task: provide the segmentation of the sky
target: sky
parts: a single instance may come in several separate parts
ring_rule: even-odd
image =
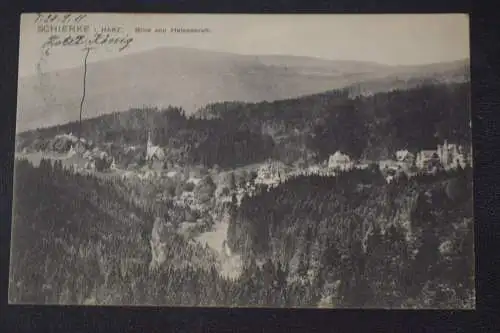
[[[89,52],[88,63],[162,47],[185,47],[254,55],[274,54],[319,57],[324,59],[367,61],[390,65],[415,65],[459,60],[469,58],[469,17],[464,14],[271,14],[87,14],[80,24],[90,25],[89,38],[102,26],[120,26],[122,30],[117,36],[134,38],[127,49],[118,52],[117,47],[100,47]],[[84,52],[81,46],[54,47],[48,56],[42,55],[41,48],[51,34],[37,31],[36,14],[23,14],[21,21],[19,68],[20,76],[35,75],[39,67],[43,72],[79,66],[83,64]],[[211,32],[199,33],[171,33],[170,28],[207,28]],[[134,33],[135,27],[152,28],[165,28],[168,32]]]

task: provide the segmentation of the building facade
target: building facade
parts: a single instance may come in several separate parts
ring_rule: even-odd
[[[471,164],[472,158],[468,156],[473,154],[471,151],[466,151],[463,147],[456,144],[449,144],[445,139],[443,145],[438,145],[436,150],[423,150],[417,154],[415,165],[421,169],[427,169],[433,166],[438,165],[445,169],[454,169],[460,167],[464,167]]]
[[[353,162],[352,162],[350,157],[346,154],[344,154],[339,151],[337,151],[337,152],[329,157],[328,162],[328,167],[329,169],[338,170],[348,170],[352,168],[353,166]]]
[[[415,155],[405,149],[406,150],[400,150],[396,152],[396,160],[399,162],[410,164],[413,164],[415,161]]]
[[[432,168],[436,166],[440,163],[440,158],[437,152],[438,151],[430,150],[423,150],[418,153],[416,158],[415,165],[420,169],[428,169]]]
[[[450,144],[445,140],[444,145],[438,145],[437,150],[438,155],[442,164],[444,168],[449,169],[461,167],[465,167],[468,164],[464,155],[463,147],[459,146],[455,144]]]

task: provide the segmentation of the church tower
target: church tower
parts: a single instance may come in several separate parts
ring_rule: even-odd
[[[163,160],[165,157],[165,153],[162,148],[158,146],[153,144],[151,136],[151,132],[152,131],[148,130],[148,138],[147,142],[146,159],[148,160],[152,160],[154,159],[159,160]]]
[[[152,147],[151,134],[150,130],[148,130],[148,136],[147,145],[148,149]]]
[[[442,162],[443,166],[448,166],[448,165],[450,162],[450,151],[449,146],[447,140],[444,140],[444,143],[442,147]]]
[[[147,151],[146,152],[147,159],[150,159],[152,155],[153,151],[153,146],[151,138],[151,132],[152,131],[148,130]]]

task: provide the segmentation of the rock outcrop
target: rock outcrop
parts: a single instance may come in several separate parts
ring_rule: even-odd
[[[160,265],[164,263],[166,259],[166,234],[168,233],[172,226],[168,223],[162,218],[157,217],[153,225],[152,233],[150,242],[151,250],[151,256],[150,269],[152,270],[157,269]]]

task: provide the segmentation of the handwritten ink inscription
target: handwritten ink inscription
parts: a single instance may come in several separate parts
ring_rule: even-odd
[[[93,48],[102,47],[113,48],[120,52],[129,47],[134,39],[123,31],[123,27],[112,25],[100,25],[94,26],[86,23],[87,14],[38,14],[35,20],[37,27],[37,32],[50,34],[42,46],[42,50],[47,56],[53,47],[67,47],[78,46],[84,48]]]
[[[42,46],[42,52],[47,56],[54,47],[81,47],[82,49],[103,47],[120,52],[129,47],[134,40],[134,38],[128,35],[121,26],[101,24],[101,25],[90,24],[87,19],[87,14],[62,14],[58,13],[46,14],[42,13],[37,15],[34,21],[38,33],[48,35]],[[163,27],[156,27],[152,28],[137,26],[133,32],[137,34],[150,33],[208,33],[212,31],[208,28],[198,28],[176,27],[167,28]]]
[[[48,39],[42,46],[43,49],[47,51],[53,47],[68,46],[81,46],[84,48],[94,48],[100,46],[117,46],[117,50],[121,51],[128,47],[134,39],[131,37],[119,37],[113,36],[109,34],[98,33],[90,37],[83,35],[69,35],[63,36],[55,35],[51,35]]]
[[[50,14],[38,13],[34,23],[39,24],[80,24],[87,16],[87,14],[73,14],[69,13],[65,14],[53,13]]]

